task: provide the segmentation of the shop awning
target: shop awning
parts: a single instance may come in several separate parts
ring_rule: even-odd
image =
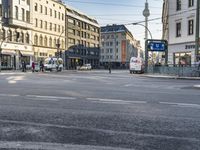
[[[19,52],[23,55],[21,56],[33,56],[34,54],[34,52],[28,51],[21,51]]]
[[[2,50],[1,53],[5,55],[16,55],[16,52],[12,50]]]

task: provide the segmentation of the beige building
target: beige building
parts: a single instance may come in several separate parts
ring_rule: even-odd
[[[66,36],[67,42],[66,40],[67,45],[66,48],[67,50],[71,50],[75,53],[77,52],[76,56],[74,55],[70,55],[70,53],[67,54],[66,62],[66,66],[68,66],[68,68],[74,68],[78,65],[82,65],[88,63],[92,64],[93,67],[98,65],[99,63],[99,54],[100,34],[100,27],[98,23],[95,19],[90,17],[83,13],[74,9],[69,6],[67,6],[66,11]]]
[[[1,33],[1,45],[0,45],[2,57],[1,58],[1,66],[2,68],[11,69],[15,68],[16,69],[20,68],[22,60],[23,61],[25,61],[29,66],[33,58],[32,45],[30,41],[31,35],[32,24],[31,20],[32,16],[31,11],[31,0],[23,0],[19,1],[13,0],[8,1],[4,0],[0,0],[0,18],[1,24],[0,29]]]
[[[65,12],[66,8],[64,4],[58,0],[33,0],[32,10],[33,12],[33,22],[32,35],[33,49],[36,62],[37,61],[42,60],[47,57],[51,57],[56,55],[57,52],[61,50],[61,51],[65,50]],[[57,45],[59,42],[60,46],[58,50]]]

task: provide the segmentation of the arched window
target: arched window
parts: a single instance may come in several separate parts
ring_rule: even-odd
[[[50,36],[49,41],[49,47],[52,47],[52,38]]]
[[[21,32],[21,42],[24,43],[24,34],[25,33]]]
[[[56,47],[56,41],[57,41],[55,37],[54,41],[54,45],[52,46]]]
[[[40,37],[40,46],[43,46],[43,38],[41,34]]]
[[[17,36],[18,32],[16,30],[14,33],[14,42],[18,42],[18,40],[19,40]]]
[[[28,38],[30,38],[28,33],[26,33],[26,43],[29,44],[30,39]]]
[[[8,41],[12,41],[12,32],[13,31],[9,30],[8,29],[7,36]]]
[[[36,34],[34,37],[34,44],[37,45],[38,45],[38,36]]]
[[[5,29],[2,29],[2,40],[5,40],[6,38],[6,33]]]
[[[48,47],[47,46],[47,37],[45,35],[44,42],[44,46]]]

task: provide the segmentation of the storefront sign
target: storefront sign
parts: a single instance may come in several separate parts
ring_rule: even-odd
[[[195,45],[185,45],[185,49],[195,49]]]

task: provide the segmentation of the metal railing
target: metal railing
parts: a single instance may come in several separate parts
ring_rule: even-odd
[[[162,66],[158,66],[154,65],[153,67],[152,65],[148,67],[148,73],[153,74],[157,74],[168,75],[184,77],[199,77],[200,75],[200,67],[197,65],[179,65],[175,66],[175,65]]]

